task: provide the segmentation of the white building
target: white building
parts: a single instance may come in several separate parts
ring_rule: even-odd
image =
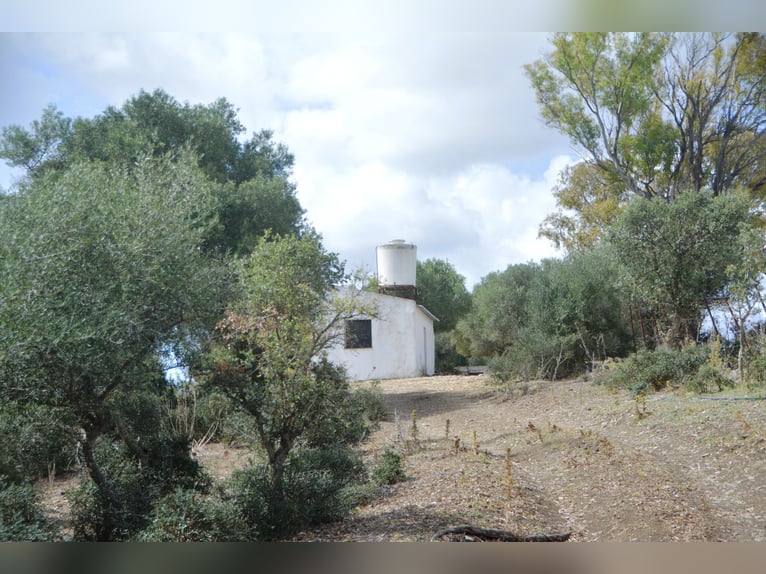
[[[362,292],[360,295],[365,306],[376,310],[375,316],[357,318],[346,322],[344,341],[329,349],[329,359],[335,363],[344,365],[351,381],[414,377],[435,374],[435,354],[433,322],[438,319],[416,301],[416,247],[399,239],[377,247],[378,263],[378,278],[381,292]]]

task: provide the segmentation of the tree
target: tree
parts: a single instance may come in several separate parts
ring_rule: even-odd
[[[433,326],[436,332],[447,332],[453,330],[458,320],[470,309],[471,302],[470,295],[465,286],[465,278],[457,272],[453,265],[447,261],[436,259],[429,259],[424,262],[417,261],[418,300],[440,320]]]
[[[656,320],[655,338],[668,347],[678,347],[686,339],[696,340],[702,309],[713,298],[722,293],[728,282],[727,269],[736,265],[741,254],[740,236],[750,220],[749,201],[745,193],[731,194],[715,197],[710,193],[689,192],[680,196],[673,202],[639,199],[629,205],[609,233],[608,240],[614,247],[624,274],[624,280],[631,294],[650,307]]]
[[[540,226],[539,236],[549,238],[558,248],[562,247],[569,251],[590,249],[598,244],[603,233],[614,221],[624,208],[627,196],[624,186],[617,180],[591,163],[580,162],[567,168],[559,175],[559,185],[552,190],[560,210],[547,216]]]
[[[290,176],[292,172],[293,156],[284,144],[273,142],[273,132],[264,130],[254,133],[251,139],[239,142],[245,129],[237,117],[237,110],[226,99],[221,98],[207,105],[180,103],[164,91],[156,90],[150,93],[143,91],[126,101],[120,109],[112,106],[93,118],[68,119],[52,105],[45,109],[41,120],[33,122],[30,129],[14,126],[4,128],[0,142],[0,156],[14,166],[25,167],[28,178],[65,170],[75,162],[101,161],[111,165],[131,165],[148,153],[154,157],[176,157],[186,148],[195,151],[199,166],[207,178],[218,185],[216,213],[219,225],[211,229],[206,247],[219,251],[243,255],[254,245],[253,239],[270,229],[277,235],[309,231]]]
[[[220,390],[253,419],[257,431],[259,442],[266,456],[269,473],[269,505],[271,517],[277,517],[286,504],[284,481],[289,456],[301,443],[316,446],[352,443],[361,439],[362,434],[355,419],[347,381],[342,370],[328,361],[324,351],[342,335],[345,320],[355,316],[363,310],[354,296],[339,296],[334,288],[350,279],[336,255],[325,251],[316,236],[262,238],[241,268],[245,291],[242,300],[228,310],[216,329],[216,344],[200,376],[207,387]]]
[[[36,176],[23,188],[0,204],[0,359],[0,395],[4,401],[17,401],[66,411],[82,437],[81,448],[85,465],[104,508],[120,509],[112,478],[98,463],[96,451],[99,438],[114,432],[140,462],[148,454],[131,433],[134,421],[124,419],[124,399],[162,377],[161,358],[171,352],[180,361],[197,351],[201,335],[211,329],[229,291],[226,268],[201,249],[215,204],[210,184],[197,167],[196,157],[182,150],[176,158],[142,158],[132,167],[90,162],[73,164],[60,171]],[[107,539],[114,534],[116,515],[108,515],[97,537]]]
[[[0,158],[6,159],[10,165],[25,168],[28,174],[33,176],[39,174],[45,167],[60,162],[60,146],[71,134],[71,120],[65,117],[56,107],[51,105],[44,109],[40,120],[34,120],[31,132],[17,125],[4,127],[0,139]]]
[[[472,312],[459,321],[456,330],[459,350],[467,355],[488,357],[494,375],[505,383],[517,377],[526,380],[533,377],[556,377],[582,371],[588,366],[607,357],[623,356],[629,348],[630,335],[623,313],[623,298],[617,287],[615,264],[612,255],[602,248],[581,253],[571,253],[563,260],[552,259],[534,263],[511,265],[504,272],[489,274],[474,290]]]
[[[528,307],[528,298],[531,287],[540,269],[536,263],[510,265],[505,271],[491,273],[482,279],[474,288],[472,295],[472,311],[458,322],[456,329],[456,342],[458,351],[465,356],[476,357],[489,357],[501,354],[514,343],[520,330],[526,326],[529,318]]]
[[[424,262],[417,261],[418,300],[437,317],[438,321],[434,323],[435,339],[435,367],[437,372],[449,372],[458,366],[467,364],[467,358],[458,352],[454,340],[453,331],[459,319],[469,312],[471,305],[471,296],[465,286],[465,278],[456,271],[453,265],[446,261],[435,259],[429,259]]]
[[[565,211],[547,219],[541,233],[565,244],[571,236],[574,243],[592,243],[595,222],[609,224],[631,197],[674,199],[686,191],[710,190],[716,196],[740,186],[757,195],[764,186],[763,160],[766,156],[766,82],[762,48],[765,40],[761,34],[674,34],[577,33],[553,35],[553,51],[544,59],[525,66],[546,123],[564,133],[583,154],[586,171],[598,170],[606,186],[593,186],[592,178],[578,179],[576,170],[568,176],[558,202]],[[593,219],[594,211],[609,217]]]

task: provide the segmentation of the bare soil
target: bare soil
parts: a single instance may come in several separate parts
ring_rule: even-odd
[[[379,382],[388,415],[362,449],[369,463],[375,466],[389,447],[402,454],[406,481],[375,490],[369,502],[353,511],[346,520],[303,531],[294,539],[308,541],[428,541],[439,530],[461,525],[513,531],[522,535],[572,533],[571,541],[766,541],[766,400],[741,400],[744,389],[714,398],[668,391],[637,401],[626,392],[610,390],[587,381],[537,382],[511,393],[499,391],[481,376],[442,376]],[[251,454],[245,449],[209,443],[194,452],[216,480],[223,480],[236,468],[251,463]],[[65,522],[67,510],[62,492],[75,477],[62,477],[42,485],[50,514]]]
[[[364,449],[373,465],[387,447],[405,453],[406,482],[381,488],[378,498],[356,510],[347,520],[302,533],[300,540],[425,541],[441,529],[464,524],[528,534],[572,533],[571,541],[766,541],[766,400],[714,400],[696,395],[665,392],[638,401],[623,391],[613,391],[586,381],[531,383],[524,393],[504,393],[491,387],[484,376],[443,376],[380,382],[389,416]]]

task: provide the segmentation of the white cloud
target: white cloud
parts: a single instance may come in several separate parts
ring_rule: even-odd
[[[330,248],[354,265],[374,267],[376,244],[400,237],[417,243],[421,258],[436,257],[450,260],[472,285],[483,276],[508,265],[555,254],[549,244],[536,238],[538,225],[554,206],[550,191],[568,148],[565,139],[542,125],[522,65],[540,57],[547,45],[547,35],[463,31],[458,27],[421,31],[405,26],[396,31],[341,35],[317,33],[225,34],[154,33],[150,34],[49,34],[15,37],[3,61],[13,52],[17,91],[2,96],[8,107],[3,123],[29,123],[49,101],[58,104],[67,115],[94,115],[109,105],[119,105],[140,90],[161,87],[181,102],[208,103],[223,96],[240,109],[239,116],[249,132],[270,127],[296,156],[295,178],[301,203]],[[28,106],[29,99],[42,102],[32,117],[7,115]]]

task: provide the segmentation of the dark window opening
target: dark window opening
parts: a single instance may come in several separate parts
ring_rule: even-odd
[[[346,321],[345,338],[345,348],[372,348],[372,340],[371,319],[362,319],[360,320],[350,320]]]

